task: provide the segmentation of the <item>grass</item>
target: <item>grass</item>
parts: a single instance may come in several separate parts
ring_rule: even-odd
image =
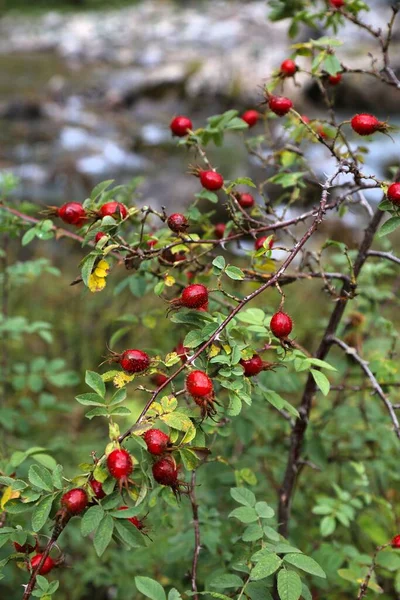
[[[0,0],[0,15],[7,12],[38,13],[52,10],[63,11],[63,12],[108,9],[110,10],[128,6],[132,6],[138,3],[138,0]]]

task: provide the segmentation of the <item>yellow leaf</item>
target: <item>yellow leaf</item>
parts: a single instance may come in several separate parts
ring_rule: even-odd
[[[161,400],[161,405],[164,410],[164,412],[171,412],[176,409],[178,403],[176,397],[164,396]]]
[[[230,355],[232,351],[231,347],[229,345],[223,344],[222,346],[227,355]]]
[[[195,437],[196,435],[196,429],[193,424],[193,426],[187,430],[182,440],[181,439],[181,444],[187,444],[191,442]]]
[[[128,375],[122,372],[118,372],[114,377],[113,380],[114,386],[118,388],[119,389],[123,388],[128,383],[132,381],[135,377],[135,375]]]
[[[105,270],[107,273],[110,269],[110,266],[108,262],[106,260],[102,259],[102,261],[101,259],[97,265],[97,269],[98,268]]]
[[[95,276],[101,278],[105,278],[107,275],[108,271],[102,269],[98,267],[97,267],[94,272]]]
[[[216,356],[221,352],[221,348],[218,346],[214,344],[212,344],[208,352],[209,359],[210,358],[212,358]]]
[[[92,292],[98,292],[102,290],[106,286],[106,282],[105,278],[98,277],[94,274],[92,273],[89,277],[88,284],[89,290]]]
[[[9,500],[15,499],[20,497],[20,492],[16,490],[13,490],[13,488],[9,486],[5,490],[2,497],[0,505],[3,510],[6,504]]]
[[[266,259],[261,263],[262,262],[258,263],[257,261],[257,268],[262,271],[267,273],[271,273],[275,271],[276,269],[275,261],[271,259]]]
[[[175,283],[175,278],[169,275],[164,278],[164,282],[167,287],[172,287]]]
[[[163,413],[163,409],[160,403],[156,402],[153,402],[151,406],[151,409],[157,414],[161,414]]]
[[[168,367],[172,366],[177,363],[181,360],[179,355],[175,352],[170,352],[172,353],[168,353],[165,359],[164,364]]]

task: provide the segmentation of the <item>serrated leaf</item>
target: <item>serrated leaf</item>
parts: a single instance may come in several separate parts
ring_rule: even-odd
[[[261,526],[257,523],[251,523],[245,530],[242,536],[242,540],[246,542],[256,541],[262,538],[263,536],[263,530]]]
[[[395,216],[387,220],[378,231],[377,236],[378,238],[383,237],[391,233],[397,229],[400,225],[400,217]]]
[[[148,577],[140,576],[135,576],[135,583],[138,590],[141,593],[146,597],[152,600],[166,600],[166,595],[164,590],[162,586],[156,581]]]
[[[248,507],[243,506],[235,509],[229,514],[229,518],[233,517],[246,524],[254,522],[258,520],[258,516],[254,508]]]
[[[237,588],[242,587],[243,583],[242,579],[238,576],[233,574],[224,574],[226,575],[221,575],[210,581],[210,586],[219,588],[223,589],[226,588]]]
[[[299,569],[311,574],[322,578],[326,578],[326,574],[323,570],[315,560],[303,554],[295,553],[285,555],[284,561],[294,566]]]
[[[277,587],[279,596],[281,600],[297,600],[300,598],[302,591],[302,585],[301,580],[298,574],[293,571],[283,569],[278,573],[277,582]]]
[[[212,265],[221,270],[224,269],[224,268],[226,264],[225,258],[222,256],[218,256],[212,261]]]
[[[97,394],[103,398],[105,397],[106,387],[105,389],[105,384],[102,378],[98,373],[91,371],[86,371],[85,380],[86,384],[94,390]]]
[[[108,410],[102,407],[97,407],[93,409],[86,413],[86,418],[91,419],[97,416],[108,416]]]
[[[91,253],[85,257],[81,263],[81,271],[82,279],[85,285],[88,287],[89,278],[92,272],[95,263],[98,256],[97,252],[95,253]]]
[[[120,520],[115,520],[115,527],[118,534],[125,543],[129,546],[134,548],[144,546],[144,537],[134,525],[128,521]]]
[[[256,502],[255,509],[259,517],[264,518],[271,518],[275,515],[275,511],[265,502],[264,501]]]
[[[116,407],[112,409],[109,413],[109,415],[114,416],[130,415],[132,411],[127,407],[121,406],[120,407]]]
[[[104,406],[104,402],[102,397],[97,394],[93,393],[86,393],[76,396],[75,398],[81,405],[90,406]]]
[[[230,488],[230,494],[233,499],[243,505],[249,507],[254,507],[256,503],[256,498],[253,492],[247,488],[241,487]]]
[[[93,541],[96,552],[99,557],[103,554],[106,549],[111,541],[114,527],[114,522],[112,518],[107,514],[105,514],[100,522],[95,534]]]
[[[227,266],[224,272],[230,279],[237,280],[243,280],[245,275],[244,274],[242,270],[237,267],[233,266]]]
[[[94,187],[91,193],[90,198],[92,201],[96,201],[99,196],[114,182],[114,178],[110,180],[106,180],[101,182]]]
[[[126,399],[127,392],[125,388],[116,391],[111,400],[109,403],[109,406],[113,406],[122,402]]]
[[[47,521],[51,511],[53,500],[53,496],[46,496],[37,504],[32,514],[32,529],[36,532],[40,531]]]
[[[252,570],[250,576],[251,580],[256,581],[263,579],[270,576],[272,574],[280,567],[282,561],[275,553],[271,553],[257,563],[257,564]]]
[[[318,371],[314,369],[310,369],[310,371],[312,375],[317,386],[320,390],[325,396],[329,393],[330,389],[330,383],[327,377],[320,371]]]
[[[84,514],[81,521],[81,532],[83,536],[86,536],[93,531],[96,530],[104,516],[104,510],[100,505],[96,505],[89,508]]]
[[[179,451],[184,467],[186,470],[191,471],[195,470],[199,464],[199,460],[195,453],[188,448],[181,448]]]
[[[44,467],[40,465],[31,465],[28,474],[28,478],[31,484],[37,488],[40,489],[51,492],[53,489],[53,481],[52,476],[49,470]]]
[[[185,414],[175,411],[175,412],[162,415],[162,416],[159,418],[169,426],[180,431],[184,431],[185,432],[189,430],[193,425],[192,421]]]

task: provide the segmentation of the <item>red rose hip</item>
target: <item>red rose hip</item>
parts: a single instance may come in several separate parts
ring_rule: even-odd
[[[279,116],[283,116],[287,114],[293,106],[292,101],[288,98],[280,96],[270,96],[268,100],[269,107],[272,112]]]
[[[263,236],[257,239],[256,238],[255,244],[254,246],[256,251],[257,251],[263,247],[264,245],[265,240],[267,240],[269,236]],[[269,244],[269,249],[273,249],[272,248],[274,244],[274,240],[275,239],[271,238]]]
[[[282,75],[286,77],[289,77],[294,75],[298,69],[297,65],[294,61],[290,59],[286,59],[281,63],[280,70]]]
[[[200,284],[191,284],[184,289],[180,298],[179,303],[183,306],[187,308],[192,308],[197,309],[205,305],[208,301],[208,289],[204,285]]]
[[[111,201],[101,206],[98,212],[99,216],[102,218],[106,216],[111,216],[115,218],[125,219],[128,215],[128,211],[125,205],[119,202],[115,201]]]
[[[330,0],[330,5],[335,8],[338,9],[344,6],[345,4],[345,0]]]
[[[21,553],[28,554],[32,553],[35,549],[35,548],[36,547],[26,543],[22,545],[18,544],[20,543],[14,542],[13,541],[13,545],[16,551],[17,552]]]
[[[147,446],[149,453],[155,455],[160,455],[164,453],[167,449],[170,442],[169,436],[162,431],[158,429],[150,429],[144,433],[143,438]]]
[[[362,113],[354,116],[351,120],[351,126],[355,132],[362,136],[371,135],[377,131],[381,131],[383,132],[387,130],[386,123],[378,120],[375,116],[368,114]]]
[[[224,180],[222,175],[212,170],[200,170],[199,174],[201,185],[206,189],[210,191],[216,191],[221,189],[224,184]]]
[[[118,361],[124,371],[130,374],[138,373],[144,371],[149,367],[150,363],[150,358],[148,354],[140,350],[136,349],[129,349],[124,351],[121,355],[119,355]]]
[[[392,539],[391,544],[392,548],[399,549],[400,547],[400,535],[397,535]]]
[[[78,226],[78,227],[82,226],[85,221],[87,217],[86,212],[82,205],[76,202],[68,202],[60,207],[57,211],[57,216],[64,222],[68,224]]]
[[[338,85],[341,81],[342,80],[342,76],[341,73],[337,73],[334,75],[329,75],[328,80],[330,85],[334,86]]]
[[[40,576],[41,575],[45,575],[49,573],[56,565],[55,561],[50,557],[48,556],[45,560],[39,571]],[[39,564],[42,558],[43,554],[36,554],[30,561],[30,566],[33,571]]]
[[[86,492],[81,488],[74,488],[65,493],[62,497],[60,502],[62,507],[65,508],[70,515],[75,515],[79,514],[84,511],[88,504],[88,497]]]
[[[182,214],[178,213],[175,213],[170,215],[167,221],[168,226],[173,232],[178,233],[185,232],[188,227],[188,221],[186,217]]]
[[[241,117],[243,121],[245,121],[249,127],[250,128],[256,125],[258,121],[260,115],[259,114],[256,110],[248,110],[243,113]]]
[[[134,516],[135,517],[128,517],[127,520],[133,524],[138,530],[143,530],[145,526],[144,524],[138,517]],[[118,508],[119,511],[129,509],[129,507],[125,505]]]
[[[90,479],[89,483],[97,499],[103,499],[106,495],[103,489],[102,485],[103,484],[95,479]]]
[[[178,469],[176,465],[175,460],[171,457],[160,458],[153,466],[152,469],[153,476],[156,482],[166,486],[170,486],[174,488],[178,487]]]
[[[258,375],[264,368],[264,362],[258,354],[254,354],[250,359],[241,359],[240,362],[244,369],[244,374],[246,377],[250,377]]]
[[[225,223],[219,223],[215,225],[214,230],[215,237],[218,239],[222,239],[223,238],[225,233],[226,225]]]
[[[196,370],[189,373],[186,378],[186,389],[192,396],[197,397],[204,397],[210,395],[213,391],[213,385],[211,380],[209,376],[204,372],[200,370]]]
[[[115,449],[108,455],[107,460],[107,465],[110,475],[116,479],[126,481],[129,476],[133,470],[133,464],[132,459],[128,451],[124,449]]]
[[[291,333],[293,325],[292,320],[289,315],[281,311],[279,311],[272,316],[270,323],[270,328],[273,334],[278,338],[282,339],[286,338]]]
[[[178,137],[183,137],[187,135],[189,130],[193,129],[192,121],[187,117],[181,115],[176,117],[170,122],[170,127],[172,134]]]
[[[387,191],[387,197],[391,202],[397,206],[400,206],[400,183],[398,182],[397,182],[390,185]]]
[[[249,193],[240,193],[242,194],[238,194],[237,199],[238,202],[241,207],[245,209],[253,207],[255,203],[254,197]]]
[[[105,232],[98,232],[95,237],[95,243],[97,244],[100,240],[101,239],[108,234],[104,233]]]

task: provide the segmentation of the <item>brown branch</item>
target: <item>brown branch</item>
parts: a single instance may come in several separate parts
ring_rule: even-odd
[[[196,479],[196,471],[192,470],[191,483],[189,495],[192,509],[193,520],[194,536],[195,545],[194,546],[191,575],[191,580],[192,590],[194,593],[194,600],[198,600],[197,575],[198,559],[201,547],[200,529],[198,511],[198,506],[195,493]]]
[[[397,438],[400,439],[400,425],[393,407],[390,401],[386,396],[377,380],[367,364],[369,363],[360,357],[355,348],[351,347],[335,336],[330,336],[328,341],[329,341],[337,345],[341,348],[358,363],[370,381],[373,389],[383,402],[385,405],[390,415]]]
[[[384,549],[391,545],[389,544],[383,544],[385,545],[378,546],[375,551],[372,560],[370,567],[364,580],[361,584],[360,588],[358,593],[357,600],[362,600],[365,596],[367,592],[370,579],[374,570],[376,566],[376,562],[378,554]]]
[[[384,252],[372,250],[368,252],[368,256],[380,257],[393,262],[397,264],[400,264],[400,259],[397,257],[388,252]]]
[[[285,472],[279,496],[278,516],[279,532],[287,538],[288,532],[288,525],[290,514],[291,504],[297,478],[301,469],[300,457],[311,409],[312,400],[316,390],[316,384],[313,377],[309,374],[299,409],[300,415],[297,419],[291,433],[289,453]],[[335,333],[342,318],[349,299],[354,297],[356,286],[356,280],[368,256],[368,252],[383,216],[383,212],[377,209],[366,230],[354,265],[354,275],[355,281],[347,281],[343,284],[340,296],[336,303],[320,344],[315,354],[316,359],[324,360],[328,353],[332,343],[330,339]]]

